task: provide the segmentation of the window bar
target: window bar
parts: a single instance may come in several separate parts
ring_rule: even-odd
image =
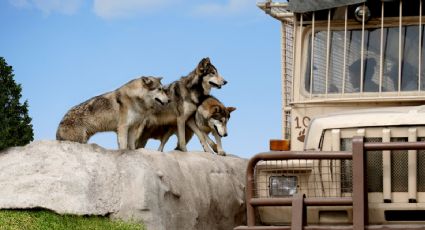
[[[325,94],[327,98],[328,92],[329,74],[330,56],[330,33],[331,11],[329,8],[328,12],[328,16],[327,33],[327,44],[326,61],[326,70],[325,87]]]
[[[398,73],[398,95],[400,95],[401,89],[401,80],[402,62],[402,0],[400,0],[399,9],[399,59],[398,66],[399,64]]]
[[[363,92],[363,88],[364,66],[364,43],[365,25],[365,13],[363,13],[362,18],[362,26],[361,43],[361,54],[360,61],[361,59],[360,72],[360,91],[361,93]],[[363,9],[366,7],[365,2],[363,5]]]
[[[310,64],[311,64],[310,69],[310,99],[312,99],[313,87],[313,80],[314,62],[314,47],[315,29],[315,14],[313,11],[312,18],[312,27],[311,44],[311,57]]]
[[[300,14],[300,21],[299,26],[300,24],[299,34],[299,38],[302,38],[303,28],[303,14]],[[298,41],[298,43],[296,39],[295,41],[301,49],[302,45],[301,41]],[[310,81],[310,86],[311,84],[311,79]],[[293,52],[295,53],[294,49]],[[310,97],[311,99],[311,94]],[[294,74],[293,76],[295,76]],[[294,66],[295,68],[295,65]]]
[[[384,49],[383,45],[384,41],[384,1],[382,1],[381,6],[381,23],[380,46],[380,66],[379,85],[379,95],[381,96],[382,91],[383,75],[384,55]]]
[[[292,77],[291,75],[292,80],[291,97],[291,101],[294,101],[294,95],[295,77],[295,62],[296,64],[295,53],[296,53],[294,49],[296,48],[298,44],[296,44],[297,38],[296,28],[297,23],[297,19],[294,15],[293,33],[292,42]],[[300,35],[301,35],[302,31],[303,28],[302,24],[298,24],[300,25]],[[301,49],[301,54],[302,52],[302,48],[303,48],[300,44],[299,46],[300,51]],[[303,36],[300,36],[300,39],[301,37]],[[302,14],[301,17],[302,19]]]
[[[422,54],[422,0],[419,0],[420,5],[419,6],[419,41],[418,48],[419,46],[418,53],[418,88],[418,92],[422,91],[421,90],[421,79],[422,57],[421,52]]]
[[[342,93],[344,96],[345,91],[345,87],[346,73],[346,65],[347,41],[347,30],[348,12],[348,6],[346,6],[345,9],[345,14],[344,31],[344,43],[343,60],[343,72],[342,89]]]

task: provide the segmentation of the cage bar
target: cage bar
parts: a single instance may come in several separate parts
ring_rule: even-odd
[[[347,30],[348,12],[348,6],[345,7],[344,22],[344,39],[343,62],[343,71],[342,88],[342,95],[344,95],[345,91],[346,72],[347,47]]]
[[[419,0],[419,30],[418,49],[418,93],[420,93],[421,89],[421,78],[422,60],[422,0]]]
[[[364,76],[364,45],[365,23],[365,12],[363,12],[362,17],[362,22],[361,39],[361,54],[360,61],[361,59],[360,68],[360,90],[361,94],[363,92]],[[363,5],[363,9],[365,9],[366,5],[364,3]]]
[[[382,1],[381,6],[381,24],[380,43],[380,57],[379,82],[379,95],[381,96],[382,91],[383,75],[384,56],[384,46],[383,48],[384,40],[384,3],[385,5],[384,1]]]
[[[400,95],[401,89],[401,83],[402,65],[402,28],[402,0],[400,0],[399,7],[399,49],[398,72],[398,95]]]
[[[327,36],[326,53],[326,57],[325,82],[325,94],[327,97],[328,93],[329,73],[330,57],[330,39],[331,35],[330,31],[331,17],[331,10],[328,10],[327,30]]]
[[[314,48],[315,30],[315,14],[313,11],[312,16],[312,27],[311,44],[311,50],[310,71],[310,99],[312,98],[313,90],[313,83],[314,65]]]

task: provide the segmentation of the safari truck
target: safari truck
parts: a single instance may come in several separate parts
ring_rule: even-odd
[[[282,74],[282,139],[270,141],[270,152],[259,153],[250,160],[247,172],[246,202],[247,206],[247,226],[240,226],[234,229],[405,229],[425,229],[425,42],[424,9],[422,0],[291,0],[287,2],[269,1],[256,3],[266,13],[281,22]]]

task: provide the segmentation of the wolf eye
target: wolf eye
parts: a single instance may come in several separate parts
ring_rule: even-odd
[[[215,120],[219,120],[218,121],[220,120],[220,116],[217,114],[213,114],[211,118]]]

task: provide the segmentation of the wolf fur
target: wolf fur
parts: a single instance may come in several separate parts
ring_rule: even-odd
[[[65,115],[59,125],[56,135],[56,140],[68,140],[82,143],[86,143],[91,136],[98,132],[109,131],[113,131],[117,133],[119,149],[135,149],[135,142],[143,128],[147,119],[152,111],[168,103],[169,99],[163,88],[160,77],[144,76],[129,82],[114,91],[103,94],[90,99],[70,109]]]
[[[197,109],[194,115],[189,118],[187,122],[186,131],[185,129],[186,140],[189,141],[194,133],[197,135],[205,151],[213,153],[215,152],[220,155],[225,155],[222,145],[221,138],[227,136],[227,123],[230,118],[230,113],[237,109],[234,107],[226,107],[216,98],[212,96],[208,96]],[[137,142],[136,147],[141,148],[145,147],[146,143],[150,138],[159,140],[162,142],[157,150],[162,151],[165,145],[171,135],[176,134],[178,126],[174,125],[156,126],[147,124],[144,131]],[[208,133],[212,133],[216,141],[215,143],[208,137]]]
[[[169,125],[177,127],[177,135],[178,141],[177,150],[186,151],[186,122],[195,112],[198,107],[209,95],[212,88],[220,88],[228,82],[219,74],[217,70],[211,62],[209,58],[203,58],[198,64],[196,68],[186,76],[182,77],[178,80],[173,82],[165,87],[171,102],[155,111],[148,121],[149,125],[161,127]]]

